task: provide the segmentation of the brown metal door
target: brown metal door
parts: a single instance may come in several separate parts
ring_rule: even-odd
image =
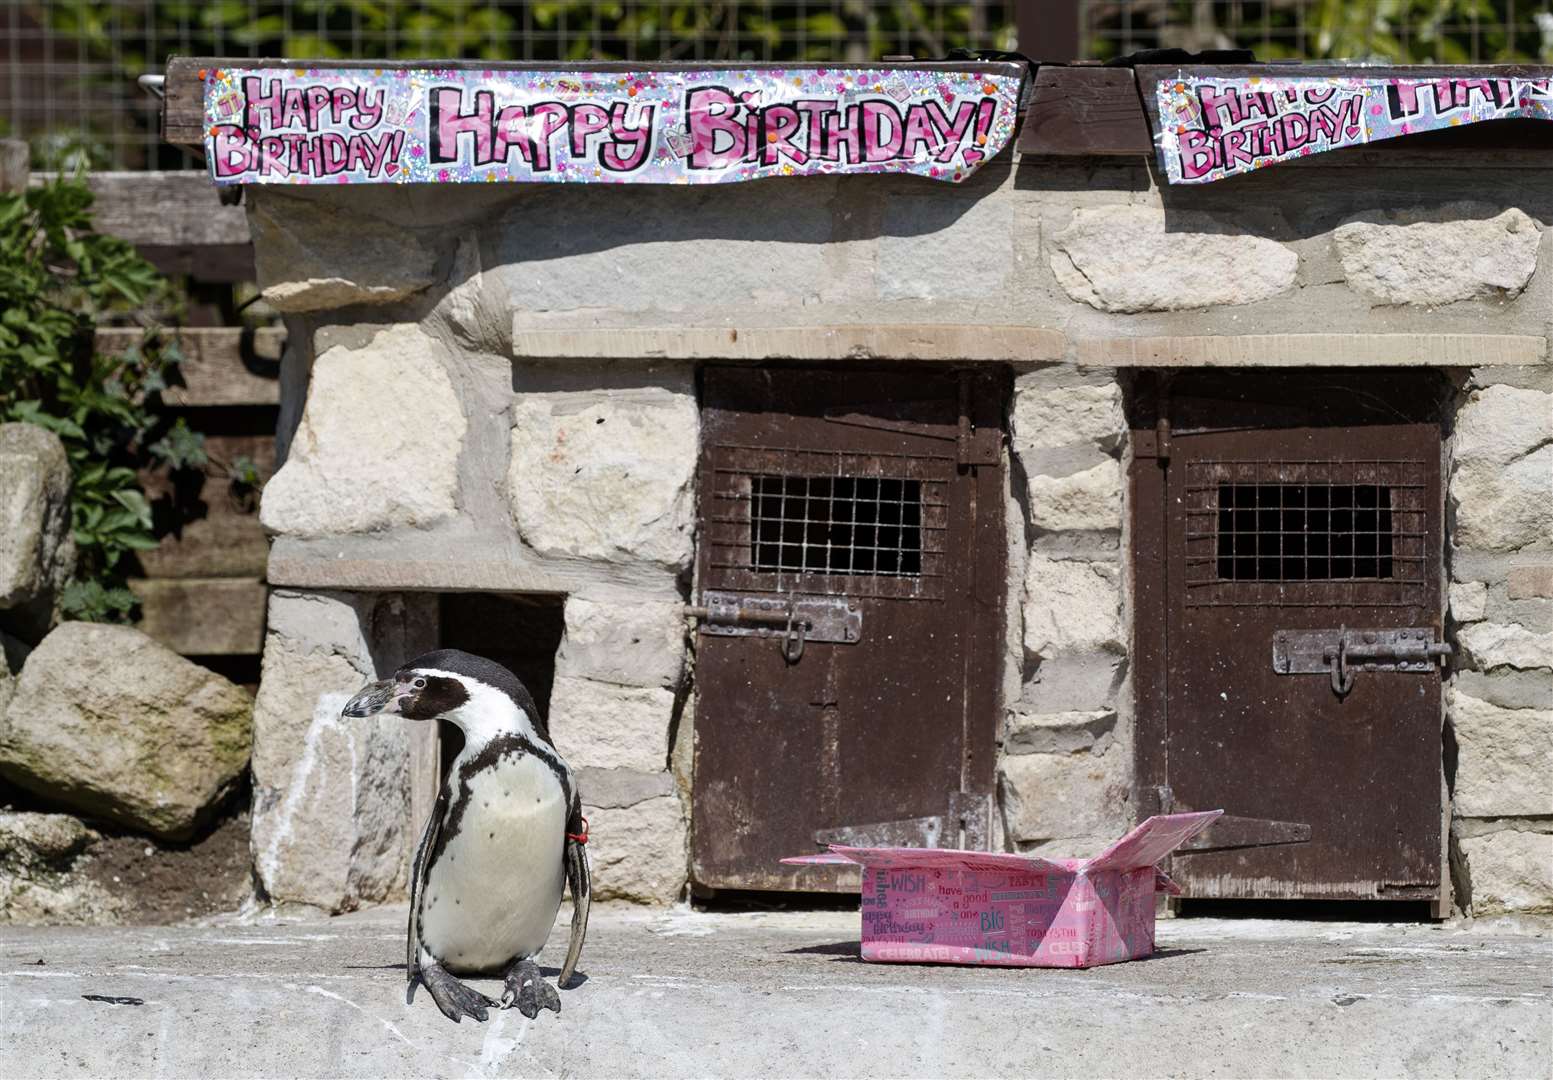
[[[1190,377],[1169,390],[1163,424],[1142,440],[1163,458],[1138,460],[1139,480],[1164,481],[1162,508],[1140,483],[1138,530],[1151,528],[1142,515],[1162,511],[1164,547],[1152,555],[1165,587],[1140,583],[1139,618],[1164,617],[1162,680],[1157,646],[1140,647],[1140,803],[1180,810],[1223,808],[1229,817],[1198,850],[1175,858],[1172,872],[1191,898],[1439,899],[1442,867],[1442,753],[1439,663],[1428,653],[1441,632],[1440,430],[1428,385],[1330,372],[1318,376]],[[1140,646],[1152,631],[1139,625]]]
[[[699,605],[776,611],[776,621],[753,625],[703,622],[698,636],[692,848],[694,882],[708,888],[827,891],[855,887],[855,877],[829,867],[783,867],[780,857],[814,851],[816,831],[917,818],[948,821],[937,842],[950,847],[966,841],[952,820],[970,802],[989,809],[993,786],[1005,557],[1001,452],[1004,389],[997,372],[849,371],[711,368],[704,373],[697,582]],[[796,603],[794,627],[781,614]]]

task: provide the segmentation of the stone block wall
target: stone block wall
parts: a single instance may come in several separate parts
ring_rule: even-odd
[[[1465,201],[1460,164],[1400,170],[1304,165],[1191,189],[1162,188],[1144,164],[1020,165],[1004,159],[955,188],[894,177],[777,181],[710,189],[552,185],[247,191],[264,295],[288,318],[280,470],[265,494],[263,520],[274,536],[269,577],[296,604],[322,593],[353,611],[377,597],[464,590],[565,595],[565,638],[556,662],[551,729],[582,774],[604,894],[660,902],[682,892],[692,693],[681,605],[688,596],[695,510],[696,368],[781,327],[783,345],[747,359],[834,359],[826,327],[900,329],[897,351],[841,350],[851,358],[1007,360],[1018,373],[1011,410],[1011,606],[999,783],[1006,844],[1048,854],[1085,854],[1129,823],[1132,747],[1123,395],[1127,364],[1432,364],[1453,368],[1462,388],[1450,476],[1451,626],[1462,656],[1449,691],[1458,893],[1480,911],[1546,906],[1550,806],[1534,789],[1542,761],[1529,739],[1547,719],[1549,611],[1546,434],[1553,276],[1543,269],[1553,194],[1524,183],[1525,170],[1478,168]],[[272,625],[264,721],[305,744],[321,690],[348,692],[370,673],[355,636],[305,646]],[[335,868],[313,903],[348,905],[352,870]],[[1034,342],[1011,331],[1039,328],[1042,355],[1005,355],[988,342]],[[354,871],[357,882],[386,881],[382,860]],[[393,846],[382,839],[351,844],[364,855]],[[279,805],[295,790],[269,781]],[[963,331],[965,353],[943,351]]]
[[[1553,910],[1553,384],[1542,371],[1509,368],[1472,371],[1459,397],[1450,447],[1448,498],[1450,549],[1449,627],[1458,651],[1446,697],[1448,737],[1454,748],[1452,859],[1459,904],[1477,913]]]

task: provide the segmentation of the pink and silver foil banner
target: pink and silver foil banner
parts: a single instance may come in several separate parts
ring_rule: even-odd
[[[1422,78],[1368,77],[1358,72],[1350,76],[1284,78],[1179,76],[1156,84],[1159,124],[1156,140],[1160,167],[1172,184],[1202,184],[1330,150],[1489,120],[1512,118],[1553,119],[1553,95],[1548,78]]]
[[[888,68],[766,68],[639,72],[332,68],[253,68],[203,71],[207,161],[217,184],[304,184],[538,182],[694,184],[744,181],[771,176],[906,173],[952,182],[962,180],[1003,149],[1013,135],[1022,72],[1017,65],[991,64],[976,70]]]

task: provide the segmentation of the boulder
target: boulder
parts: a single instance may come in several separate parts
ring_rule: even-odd
[[[303,415],[284,464],[265,485],[259,518],[268,531],[291,536],[312,537],[432,525],[457,514],[458,468],[467,422],[444,362],[445,350],[412,324],[382,328],[360,349],[338,345],[324,350],[315,361]]]
[[[675,700],[674,692],[660,687],[630,687],[580,678],[558,675],[553,684],[548,725],[558,750],[574,768],[627,769],[654,772],[665,770],[669,749],[669,732]]]
[[[1024,649],[1043,658],[1065,652],[1097,649],[1124,652],[1124,632],[1119,618],[1120,578],[1118,567],[1112,563],[1054,559],[1040,552],[1032,552],[1026,568],[1024,606]]]
[[[1120,530],[1122,522],[1122,481],[1120,464],[1108,459],[1090,468],[1064,476],[1032,475],[1028,482],[1030,523],[1037,529],[1048,532]]]
[[[1553,913],[1553,833],[1522,831],[1508,828],[1476,836],[1464,836],[1460,841],[1470,879],[1472,914],[1479,916],[1503,913]]]
[[[1553,708],[1504,708],[1467,695],[1453,687],[1447,693],[1447,710],[1459,749],[1454,789],[1455,813],[1469,817],[1553,816]]]
[[[1432,306],[1477,299],[1513,299],[1523,291],[1536,269],[1540,235],[1539,223],[1515,207],[1489,217],[1494,208],[1481,204],[1454,203],[1440,207],[1371,213],[1337,227],[1332,236],[1349,287],[1381,303]]]
[[[687,879],[687,826],[682,804],[675,794],[651,798],[627,807],[611,808],[588,805],[584,791],[584,812],[590,827],[589,855],[594,899],[621,900],[651,904],[671,904],[680,897]]]
[[[556,676],[575,676],[626,686],[673,688],[679,684],[685,651],[686,625],[680,600],[650,601],[572,594],[565,601],[565,631],[556,660]]]
[[[55,433],[29,423],[4,423],[0,425],[0,610],[35,605],[43,607],[44,629],[53,606],[52,599],[70,577],[75,567],[76,551],[71,529],[71,473],[65,448]]]
[[[177,655],[131,627],[68,622],[53,630],[26,659],[11,701],[0,721],[0,777],[30,792],[84,814],[169,839],[188,838],[236,783],[249,763],[253,703],[239,686]]]
[[[602,392],[528,393],[513,406],[508,493],[512,514],[523,540],[543,556],[650,563],[676,569],[689,564],[694,523],[693,476],[697,460],[699,416],[693,393],[667,387],[646,387]]]
[[[1072,299],[1106,312],[1129,313],[1184,310],[1256,303],[1279,295],[1294,287],[1299,261],[1295,252],[1278,241],[1250,234],[1199,211],[1172,211],[1168,220],[1162,207],[1115,205],[1075,209],[1070,225],[1055,237],[1049,263],[1058,282]]]

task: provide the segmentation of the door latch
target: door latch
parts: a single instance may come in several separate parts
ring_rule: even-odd
[[[1425,628],[1353,629],[1341,627],[1337,629],[1298,630],[1277,630],[1273,637],[1273,670],[1282,675],[1305,674],[1327,674],[1335,695],[1342,697],[1351,691],[1355,672],[1385,671],[1423,673],[1437,668],[1454,651],[1451,645],[1435,640],[1433,631]]]
[[[862,614],[860,605],[855,598],[782,595],[747,595],[707,590],[703,594],[704,605],[685,607],[685,615],[700,619],[702,632],[717,636],[750,636],[779,639],[779,647],[788,663],[798,663],[808,642],[814,641],[841,644],[856,644],[861,638]]]

